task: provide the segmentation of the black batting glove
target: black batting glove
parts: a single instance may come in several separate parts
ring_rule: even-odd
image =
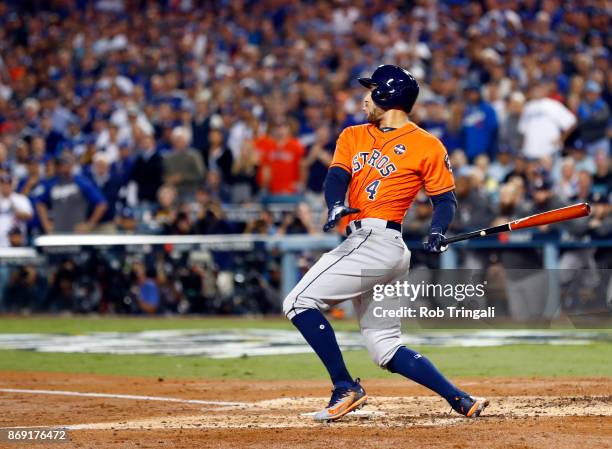
[[[352,208],[345,206],[342,202],[338,201],[339,202],[334,203],[328,213],[328,217],[327,221],[323,227],[323,231],[326,232],[335,227],[342,217],[350,214],[359,213],[361,209]]]
[[[448,246],[445,242],[445,237],[441,230],[436,228],[433,228],[428,236],[427,241],[423,243],[424,250],[428,252],[435,253],[441,253],[447,250]]]

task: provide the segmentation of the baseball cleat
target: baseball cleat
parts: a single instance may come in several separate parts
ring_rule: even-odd
[[[455,397],[456,403],[453,409],[459,413],[469,418],[478,417],[481,413],[489,404],[489,400],[485,398],[473,397],[468,395],[468,396],[459,397]]]
[[[335,387],[332,391],[332,396],[326,408],[316,413],[313,418],[317,421],[333,421],[338,419],[353,411],[358,410],[366,404],[367,400],[367,394],[360,384],[360,379],[356,379],[353,385],[349,387]]]

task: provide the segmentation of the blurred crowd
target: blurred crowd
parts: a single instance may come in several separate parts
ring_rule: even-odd
[[[381,63],[395,63],[410,70],[420,82],[421,93],[411,119],[441,139],[448,149],[455,174],[459,207],[451,232],[471,230],[573,202],[588,201],[595,207],[590,218],[540,232],[576,239],[612,239],[610,143],[611,136],[610,7],[605,0],[569,1],[547,0],[419,1],[369,0],[358,6],[346,0],[259,0],[177,1],[77,0],[73,1],[0,0],[0,246],[26,246],[35,235],[67,232],[201,234],[248,233],[320,233],[323,182],[339,131],[347,126],[365,122],[361,107],[364,91],[354,79],[370,73]],[[426,197],[420,195],[405,221],[406,238],[419,239],[426,233],[431,207]],[[273,214],[267,209],[274,204],[287,204],[284,214]],[[234,208],[254,212],[241,217],[227,213]]]

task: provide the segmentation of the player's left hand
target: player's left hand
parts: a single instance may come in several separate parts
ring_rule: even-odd
[[[447,250],[449,246],[445,242],[445,237],[441,230],[432,229],[428,237],[426,242],[423,243],[424,250],[428,252],[437,253],[441,253]]]
[[[352,208],[346,206],[340,202],[336,202],[333,206],[329,211],[328,215],[328,219],[323,227],[323,231],[326,232],[335,227],[342,217],[352,214],[360,212],[360,209]]]

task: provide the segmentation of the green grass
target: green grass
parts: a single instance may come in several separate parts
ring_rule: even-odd
[[[271,380],[284,379],[288,380],[325,379],[326,375],[319,361],[314,354],[285,355],[256,357],[246,357],[235,359],[212,359],[201,357],[173,357],[169,356],[42,353],[28,351],[2,350],[0,354],[0,370],[65,372],[164,377],[169,378],[222,378]],[[612,345],[603,343],[580,346],[519,345],[496,347],[472,348],[452,347],[448,348],[432,347],[416,348],[428,357],[443,371],[453,376],[612,376],[612,365],[603,361],[612,359]],[[364,378],[387,378],[392,375],[374,366],[365,351],[347,351],[345,355],[346,362],[352,372]]]
[[[214,317],[208,318],[192,317],[180,318],[148,317],[118,317],[96,316],[76,316],[64,316],[6,317],[0,318],[0,333],[46,333],[81,334],[91,332],[135,332],[153,330],[195,329],[241,329],[245,328],[268,329],[293,329],[292,325],[287,319],[281,318],[220,318]],[[339,330],[357,330],[357,323],[347,321],[339,323]]]
[[[77,335],[92,332],[135,332],[151,330],[194,329],[244,329],[248,328],[263,329],[281,329],[290,330],[294,329],[291,323],[283,317],[260,318],[254,317],[181,317],[177,318],[159,317],[77,316],[49,316],[41,315],[29,317],[11,316],[0,317],[0,333],[56,333]],[[524,329],[525,325],[509,322],[500,322],[492,326],[484,322],[453,322],[453,328],[472,328],[489,329],[493,328]],[[418,322],[404,324],[407,331],[415,333],[426,332],[445,331],[449,330],[446,323],[441,322],[439,328],[431,328],[436,322],[430,322],[425,325]],[[358,325],[356,320],[333,320],[333,328],[338,331],[358,331]],[[552,326],[544,324],[540,326],[531,324],[530,328],[542,330],[550,329],[559,330],[577,330],[569,323],[556,323]],[[612,333],[612,328],[608,324],[595,327],[598,332]]]
[[[268,356],[231,359],[212,359],[194,356],[127,355],[48,353],[12,350],[0,350],[0,370],[111,374],[176,378],[225,378],[248,379],[326,379],[326,373],[314,354]],[[417,347],[444,371],[454,376],[612,376],[612,364],[604,362],[612,359],[612,343],[597,343],[577,346],[537,345],[521,345],[475,348],[451,347]],[[14,317],[0,317],[0,333],[45,333],[80,334],[91,332],[133,332],[149,330],[182,329],[294,329],[285,318],[205,318],[199,317],[173,318],[54,316]],[[375,366],[365,351],[352,351],[344,354],[351,371],[365,378],[385,378],[392,375]],[[356,321],[334,321],[333,326],[340,331],[353,331],[358,329]],[[413,327],[409,332],[433,331]],[[598,332],[611,332],[609,327]]]
[[[215,317],[207,318],[195,318],[131,317],[63,316],[57,317],[37,316],[35,317],[6,317],[0,318],[0,333],[46,333],[81,334],[91,332],[134,332],[154,330],[199,329],[205,330],[214,329],[295,329],[286,318],[219,318]],[[337,330],[358,330],[358,324],[352,321],[339,321],[334,324]]]

